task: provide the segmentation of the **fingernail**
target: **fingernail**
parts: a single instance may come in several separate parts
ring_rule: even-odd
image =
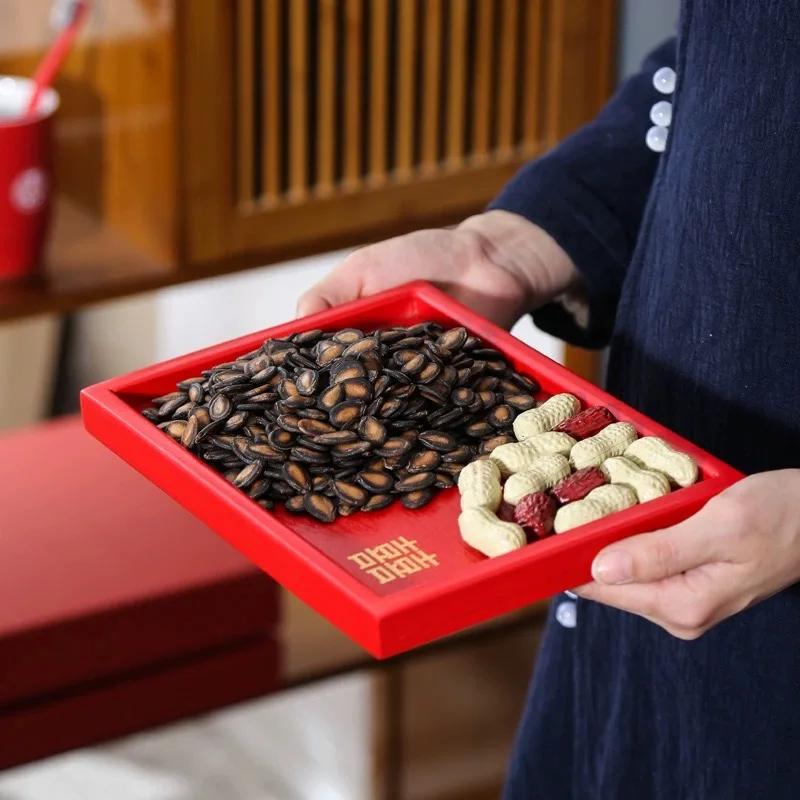
[[[597,556],[592,567],[592,575],[596,581],[607,584],[622,584],[629,583],[632,579],[632,570],[633,566],[631,557],[626,551],[612,551]]]

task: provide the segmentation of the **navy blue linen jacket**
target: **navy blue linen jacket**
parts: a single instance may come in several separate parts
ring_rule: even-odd
[[[800,4],[795,0],[684,0],[677,37],[654,50],[639,73],[625,82],[595,121],[519,172],[490,206],[518,213],[547,230],[574,259],[590,299],[589,323],[581,328],[560,304],[552,303],[532,313],[537,326],[576,345],[611,348],[607,384],[611,392],[747,473],[800,465]],[[694,642],[680,641],[643,619],[579,599],[575,628],[549,625],[511,764],[506,797],[593,800],[740,800],[800,798],[800,596],[794,587],[724,622]],[[666,98],[674,105],[665,152],[655,153],[645,143],[652,104]],[[653,86],[653,74],[662,66],[673,66],[678,76],[674,94],[667,98]]]

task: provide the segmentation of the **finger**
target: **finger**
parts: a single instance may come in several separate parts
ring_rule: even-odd
[[[634,607],[628,609],[622,605],[617,605],[607,602],[602,602],[588,596],[596,594],[590,589],[580,595],[584,599],[591,599],[603,605],[610,606],[617,610],[633,614],[661,628],[671,635],[677,638],[689,641],[697,638],[708,629],[712,625],[702,628],[690,628],[677,624],[653,614],[644,613]],[[593,587],[597,584],[591,584]],[[602,587],[605,589],[611,587]]]
[[[594,582],[590,582],[570,590],[580,598],[640,616],[655,624],[662,625],[662,621],[656,615],[656,599],[652,584],[645,587],[647,591],[642,592],[639,585],[615,586],[610,586]]]
[[[364,270],[361,259],[354,256],[350,256],[301,297],[297,305],[297,316],[305,316],[337,306],[360,297],[364,289]]]
[[[315,288],[307,292],[300,297],[297,303],[296,312],[296,317],[304,317],[324,311],[331,307],[327,300],[317,292]]]
[[[607,584],[649,583],[674,576],[717,559],[717,532],[707,522],[704,515],[699,514],[673,527],[632,537],[610,546],[599,553],[592,564],[592,576],[597,583]]]
[[[574,591],[580,598],[641,616],[662,625],[669,624],[677,624],[679,619],[683,622],[681,610],[685,604],[696,605],[696,596],[687,592],[682,584],[682,576],[677,576],[668,580],[647,584],[609,585],[593,582],[580,587]]]
[[[608,585],[594,581],[573,590],[580,598],[645,616],[656,615],[663,610],[664,603],[668,600],[669,588],[658,583],[646,584]]]
[[[649,584],[634,584],[614,586],[592,582],[572,590],[581,598],[637,615],[660,626],[673,635],[683,639],[694,639],[723,619],[747,607],[747,603],[730,595],[729,587],[734,581],[720,572],[730,570],[730,565],[716,565],[711,568],[701,568],[692,572]]]

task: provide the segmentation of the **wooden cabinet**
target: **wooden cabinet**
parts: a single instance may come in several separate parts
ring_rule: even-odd
[[[594,114],[610,92],[613,3],[600,0],[203,0],[180,6],[182,97],[186,254],[189,262],[295,246],[325,248],[329,241],[344,238],[359,241],[382,234],[387,227],[402,229],[457,219],[481,208],[516,170]]]
[[[596,113],[612,89],[615,12],[614,0],[98,0],[89,26],[58,83],[63,99],[58,139],[59,187],[73,214],[85,215],[107,227],[151,260],[176,271],[201,272],[212,263],[261,263],[325,250],[431,224],[450,223],[481,209],[521,164],[539,154]],[[44,46],[49,0],[14,0],[10,26],[0,38],[0,72],[30,74]]]
[[[46,311],[67,311],[101,300],[356,245],[422,227],[452,224],[482,209],[522,164],[541,154],[596,114],[611,92],[615,81],[616,0],[95,0],[91,18],[56,85],[62,96],[56,147],[58,197],[44,280],[20,286],[0,285],[0,320]],[[0,14],[0,73],[31,75],[49,40],[47,22],[51,0],[4,0]],[[567,348],[566,365],[593,381],[599,380],[600,362],[594,355]]]

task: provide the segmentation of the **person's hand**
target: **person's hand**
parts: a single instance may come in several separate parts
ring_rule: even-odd
[[[639,615],[659,625],[680,639],[694,639],[725,619],[769,597],[800,580],[800,470],[782,470],[757,474],[743,479],[712,499],[697,513],[685,521],[669,528],[628,538],[606,548],[595,558],[592,570],[594,581],[574,590],[579,596]]]
[[[548,234],[520,216],[502,211],[489,211],[466,220],[455,228],[423,230],[363,247],[350,254],[321,281],[301,297],[297,309],[298,316],[306,316],[360,297],[371,295],[414,280],[427,280],[477,312],[505,328],[510,328],[525,312],[533,310],[567,289],[575,281],[577,274],[568,256]]]

